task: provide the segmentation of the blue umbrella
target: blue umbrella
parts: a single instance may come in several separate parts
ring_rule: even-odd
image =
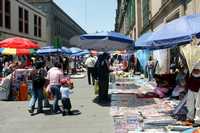
[[[72,51],[70,49],[63,46],[61,49],[64,54],[68,55],[72,54]]]
[[[136,40],[134,48],[137,50],[138,49],[149,49],[153,48],[153,45],[150,45],[146,42],[148,42],[148,38],[152,35],[153,32],[147,32],[142,35]]]
[[[71,50],[65,47],[60,48],[56,49],[58,48],[54,48],[51,46],[46,46],[48,47],[43,47],[39,49],[38,49],[36,53],[39,54],[43,54],[56,53],[70,54],[72,53]]]
[[[93,49],[103,51],[101,50],[105,51],[121,49],[128,49],[132,47],[133,47],[134,41],[130,38],[127,36],[120,33],[114,32],[100,32],[102,33],[89,34],[85,34],[80,36],[80,38],[77,38],[75,37],[70,40],[71,45],[76,45],[74,46],[80,47],[84,49]]]
[[[63,51],[60,49],[54,48],[50,46],[46,46],[48,47],[45,47],[38,49],[36,53],[39,54],[43,54],[56,53],[60,53]]]
[[[71,51],[71,54],[74,54],[82,52],[83,51],[79,48],[73,47],[68,49]]]
[[[155,31],[150,35],[146,37],[143,45],[145,45],[146,46],[142,48],[153,49],[160,49],[174,47],[178,45],[181,45],[186,44],[192,41],[193,36],[200,37],[200,14],[194,14],[189,16],[184,16],[174,20],[164,25],[159,29]],[[141,46],[136,44],[136,48],[137,50],[137,46]]]
[[[93,40],[94,39],[108,40],[122,42],[130,44],[134,43],[133,42],[133,40],[127,36],[124,35],[120,33],[114,32],[99,32],[101,33],[89,34],[85,34],[80,36],[80,37],[82,40],[89,39]]]
[[[84,50],[78,53],[72,54],[72,56],[83,56],[89,54],[91,52],[88,50]]]

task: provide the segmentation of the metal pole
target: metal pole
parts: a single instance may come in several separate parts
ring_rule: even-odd
[[[85,28],[87,28],[87,0],[85,0]]]

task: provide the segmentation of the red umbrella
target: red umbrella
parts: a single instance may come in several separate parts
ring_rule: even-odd
[[[19,49],[17,48],[22,49],[22,48],[25,49],[29,49],[33,48],[31,49],[36,49],[40,47],[38,44],[28,39],[17,37],[12,37],[14,38],[9,38],[2,41],[0,41],[0,47],[3,48],[15,48]]]

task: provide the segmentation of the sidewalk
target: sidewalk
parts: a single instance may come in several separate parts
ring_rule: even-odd
[[[111,101],[111,111],[110,111],[112,118],[113,116],[115,132],[117,133],[121,133],[144,132],[160,132],[158,133],[168,132],[168,125],[175,125],[177,121],[170,116],[170,112],[174,110],[173,102],[166,99],[150,98],[138,98],[137,99],[136,94],[141,93],[143,93],[151,91],[157,85],[153,82],[148,82],[147,79],[142,78],[139,76],[134,76],[133,78],[129,79],[122,79],[117,81],[116,84],[118,85],[111,85],[110,88],[110,93],[112,94]]]
[[[0,133],[113,133],[113,123],[112,118],[109,113],[110,107],[108,106],[101,106],[97,104],[93,101],[95,99],[93,86],[89,86],[87,82],[87,78],[82,79],[78,79],[74,80],[73,79],[75,88],[74,87],[74,92],[71,96],[72,110],[78,110],[82,113],[79,115],[67,116],[63,117],[61,114],[51,115],[39,114],[31,117],[27,110],[27,101],[23,102],[15,101],[10,102],[6,101],[0,101]]]

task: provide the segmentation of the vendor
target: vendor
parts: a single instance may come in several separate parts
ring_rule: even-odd
[[[187,98],[186,106],[188,110],[186,123],[192,123],[194,122],[200,125],[200,90],[199,92],[200,86],[200,60],[193,68],[192,72],[186,84],[186,88],[188,89],[188,93]]]
[[[185,94],[186,88],[185,90],[186,84],[186,78],[188,77],[188,73],[187,69],[186,69],[183,67],[181,67],[177,72],[178,74],[176,76],[176,85],[174,89],[173,88],[172,97],[174,98],[178,98],[179,99],[181,95],[181,94]]]
[[[11,73],[11,68],[10,70],[9,63],[7,62],[5,62],[2,72],[3,77],[5,77]]]

